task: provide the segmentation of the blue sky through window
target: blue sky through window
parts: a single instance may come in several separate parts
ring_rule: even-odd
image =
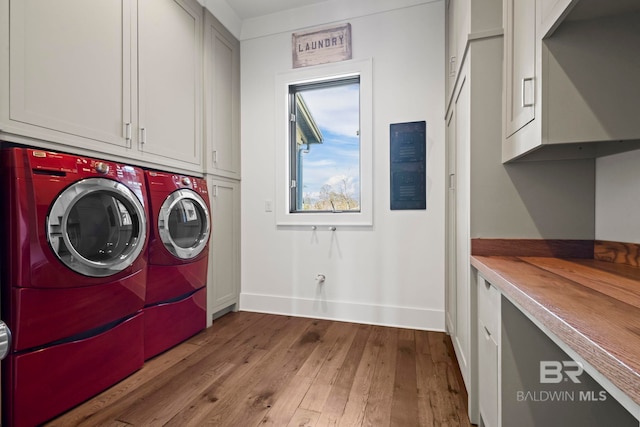
[[[346,85],[327,87],[305,90],[301,94],[323,136],[323,144],[311,144],[309,150],[302,153],[303,181],[303,191],[304,199],[314,202],[318,199],[321,188],[325,185],[330,185],[333,191],[339,192],[346,190],[347,194],[359,202],[360,197],[360,185],[359,86],[358,82]]]

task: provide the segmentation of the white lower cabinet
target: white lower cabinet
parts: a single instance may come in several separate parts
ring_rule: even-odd
[[[497,427],[501,425],[501,368],[500,342],[501,338],[501,295],[497,289],[478,274],[477,281],[477,311],[478,315],[477,330],[478,354],[478,401],[480,419],[479,427]]]
[[[501,314],[502,328],[499,346],[499,391],[501,398],[499,404],[499,422],[508,427],[568,427],[578,426],[583,427],[638,427],[638,414],[630,412],[617,400],[623,396],[612,393],[613,388],[605,389],[604,383],[598,382],[606,379],[592,366],[588,366],[582,358],[569,356],[575,352],[568,344],[552,334],[534,317],[524,311],[505,295],[501,300]],[[592,377],[590,371],[596,373],[600,380]]]
[[[211,217],[211,234],[209,248],[209,259],[207,289],[207,327],[211,324],[214,316],[219,313],[237,309],[240,287],[240,182],[208,176],[207,181],[210,195]]]

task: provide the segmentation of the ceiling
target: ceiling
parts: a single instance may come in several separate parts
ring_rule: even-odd
[[[279,12],[289,9],[293,9],[323,2],[327,0],[226,0],[226,2],[235,12],[241,20],[247,19]]]

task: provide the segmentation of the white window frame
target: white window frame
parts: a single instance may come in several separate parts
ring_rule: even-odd
[[[280,226],[373,226],[373,126],[372,59],[364,60],[353,60],[299,69],[277,75],[275,88],[276,110],[276,162],[276,203],[275,210],[276,224]],[[290,157],[289,86],[318,81],[345,78],[354,76],[360,76],[360,212],[291,212],[290,199]]]

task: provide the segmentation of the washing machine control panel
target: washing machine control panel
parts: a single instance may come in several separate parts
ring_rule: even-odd
[[[109,165],[103,162],[96,162],[94,165],[94,170],[100,174],[107,174],[109,171]]]
[[[65,181],[73,182],[86,178],[95,177],[98,175],[118,181],[129,187],[138,197],[142,202],[146,199],[144,187],[144,172],[140,168],[108,161],[88,158],[80,156],[68,154],[64,154],[42,150],[34,149],[27,149],[27,154],[32,171],[38,171],[39,176],[46,180],[47,172],[53,173],[54,176],[63,176]]]

